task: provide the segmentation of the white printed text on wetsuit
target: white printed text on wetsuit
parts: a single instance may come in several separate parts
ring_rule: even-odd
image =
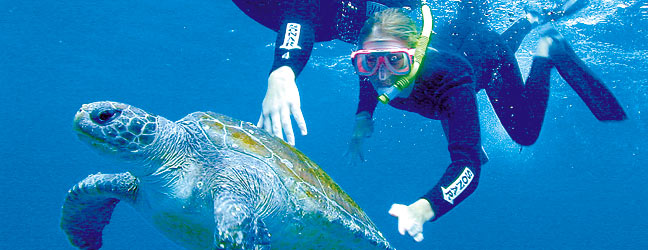
[[[289,50],[294,49],[301,49],[301,48],[298,44],[299,40],[301,25],[297,23],[287,23],[286,33],[285,33],[284,37],[284,41],[280,48]]]
[[[451,184],[447,188],[441,187],[444,199],[453,205],[456,197],[458,197],[470,184],[474,177],[473,172],[466,166],[463,171],[459,177]]]

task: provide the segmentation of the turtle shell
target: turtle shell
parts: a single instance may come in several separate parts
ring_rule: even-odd
[[[283,179],[290,178],[296,183],[299,190],[287,190],[297,196],[302,195],[308,196],[298,198],[308,198],[318,206],[320,211],[331,220],[342,219],[341,223],[348,227],[352,227],[364,231],[371,231],[370,234],[378,233],[375,226],[358,205],[316,164],[300,151],[285,142],[248,122],[244,122],[227,116],[211,112],[200,112],[193,115],[209,139],[216,145],[221,145],[227,149],[234,150],[261,159],[269,164],[274,168],[276,173],[284,174]]]

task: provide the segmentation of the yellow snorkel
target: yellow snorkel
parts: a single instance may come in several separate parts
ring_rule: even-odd
[[[385,104],[389,103],[389,101],[396,97],[400,92],[408,87],[414,81],[424,57],[428,46],[434,23],[430,8],[426,0],[421,0],[421,7],[423,18],[423,26],[420,37],[417,42],[412,69],[407,76],[403,77],[391,86],[385,93],[381,94],[378,98],[379,101]]]

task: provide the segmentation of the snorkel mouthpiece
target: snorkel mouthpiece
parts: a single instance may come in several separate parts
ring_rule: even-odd
[[[410,79],[408,76],[402,78],[395,83],[387,89],[384,93],[379,96],[378,95],[378,100],[384,104],[390,103],[389,102],[389,101],[396,97],[400,92],[411,84]]]
[[[387,91],[379,96],[378,100],[384,104],[386,104],[395,97],[403,90],[407,88],[414,80],[418,73],[419,67],[424,59],[427,48],[434,24],[434,22],[427,0],[421,0],[421,7],[423,18],[423,26],[420,37],[417,42],[412,69],[407,76],[403,77],[387,89]]]

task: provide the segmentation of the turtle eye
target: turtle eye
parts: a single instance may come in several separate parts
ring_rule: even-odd
[[[106,110],[96,111],[91,114],[91,119],[96,123],[102,125],[107,123],[113,120],[118,117],[121,113],[121,110],[112,109],[108,109]]]

